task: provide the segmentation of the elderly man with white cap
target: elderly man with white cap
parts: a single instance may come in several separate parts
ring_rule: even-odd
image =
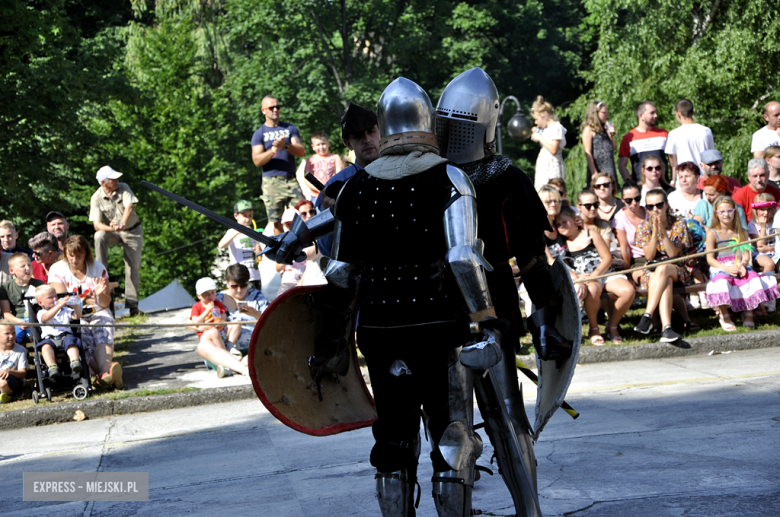
[[[93,222],[95,232],[95,248],[97,261],[108,266],[108,246],[121,244],[124,249],[126,307],[130,309],[130,315],[138,314],[138,293],[140,282],[140,266],[143,242],[143,233],[140,220],[134,208],[138,200],[127,184],[117,181],[123,175],[106,165],[98,170],[96,177],[101,186],[91,197],[89,220]]]

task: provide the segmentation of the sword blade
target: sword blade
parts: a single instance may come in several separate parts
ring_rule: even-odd
[[[251,238],[264,244],[270,248],[277,242],[275,240],[263,234],[241,225],[235,221],[214,212],[208,209],[160,187],[145,181],[141,181],[141,185],[204,215],[213,220],[221,224],[244,234]]]

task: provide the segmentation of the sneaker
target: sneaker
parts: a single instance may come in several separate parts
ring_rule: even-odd
[[[646,335],[650,333],[653,328],[652,317],[647,313],[642,316],[639,322],[634,328],[635,331]]]
[[[6,404],[11,403],[12,399],[10,395],[6,393],[0,393],[0,403],[2,404]]]
[[[243,357],[243,356],[240,350],[235,345],[230,349],[229,353],[239,361],[241,361]]]
[[[113,362],[110,368],[110,374],[113,378],[115,388],[120,390],[124,389],[123,379],[122,377],[123,373],[121,365],[117,362]]]
[[[235,373],[234,372],[228,368],[223,366],[217,366],[217,376],[218,378],[222,378],[231,376]]]
[[[48,374],[49,378],[59,377],[60,373],[58,366],[54,365],[48,367]]]
[[[499,363],[502,358],[502,354],[500,346],[494,341],[484,341],[463,348],[460,355],[460,362],[466,367],[477,370],[486,370]]]
[[[703,309],[710,309],[711,307],[707,300],[706,291],[703,291],[699,293],[700,303],[700,307]]]
[[[680,340],[682,336],[675,332],[670,325],[663,328],[662,335],[660,339],[661,342],[671,343]]]
[[[70,366],[73,373],[77,374],[81,373],[83,369],[80,360],[74,360],[70,362]]]
[[[689,302],[691,306],[692,309],[699,309],[701,306],[699,293],[692,293],[689,298]]]

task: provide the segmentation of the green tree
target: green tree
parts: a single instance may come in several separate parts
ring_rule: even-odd
[[[89,156],[94,137],[83,123],[83,113],[108,98],[127,95],[124,83],[112,73],[112,61],[118,54],[112,40],[112,27],[127,19],[128,9],[95,1],[40,0],[9,0],[0,6],[0,147],[0,168],[2,172],[0,217],[14,220],[22,233],[22,242],[42,229],[42,218],[50,209],[58,209],[70,215],[84,210],[80,188],[94,172],[84,168],[84,161]],[[83,230],[87,214],[73,216],[74,232]]]
[[[202,216],[140,186],[140,180],[148,181],[229,216],[235,201],[247,191],[249,182],[254,181],[248,145],[240,131],[235,115],[239,109],[222,88],[224,75],[230,63],[220,62],[219,33],[216,27],[216,13],[203,11],[219,11],[219,5],[202,3],[189,10],[173,2],[158,2],[152,12],[144,3],[135,4],[136,18],[122,31],[126,48],[123,58],[117,65],[138,94],[131,102],[117,100],[108,102],[104,109],[105,117],[92,117],[91,131],[98,136],[101,156],[122,172],[141,202],[137,206],[144,227],[145,239],[142,266],[142,295],[151,293],[177,278],[186,286],[193,287],[198,278],[211,275],[211,265],[215,259],[217,237],[226,229]],[[110,259],[111,271],[121,270],[121,253],[117,251]],[[204,238],[208,239],[193,246],[185,245]],[[258,210],[256,219],[263,218],[263,212]]]
[[[633,107],[642,100],[652,100],[658,107],[660,127],[670,130],[676,127],[673,111],[675,102],[686,97],[694,103],[697,121],[712,128],[716,146],[725,156],[724,173],[744,180],[746,163],[750,156],[750,135],[762,126],[761,112],[764,102],[778,99],[776,88],[780,79],[780,69],[776,66],[780,59],[780,20],[773,16],[777,4],[766,0],[749,0],[737,2],[683,0],[679,1],[659,0],[585,0],[589,15],[586,21],[598,35],[598,48],[593,56],[592,66],[581,74],[593,86],[568,110],[572,117],[581,119],[589,100],[598,99],[608,103],[620,137],[636,124]],[[578,152],[570,155],[567,167],[584,177],[584,160],[580,146]]]

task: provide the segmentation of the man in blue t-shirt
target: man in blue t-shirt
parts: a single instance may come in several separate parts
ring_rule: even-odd
[[[286,207],[292,206],[304,198],[295,176],[296,168],[295,157],[302,157],[305,152],[298,129],[294,125],[280,121],[280,104],[275,97],[268,95],[261,100],[262,111],[265,117],[265,122],[254,134],[251,141],[253,162],[258,167],[262,167],[262,200],[266,207],[269,225],[273,225],[275,235],[283,232],[281,217]]]

